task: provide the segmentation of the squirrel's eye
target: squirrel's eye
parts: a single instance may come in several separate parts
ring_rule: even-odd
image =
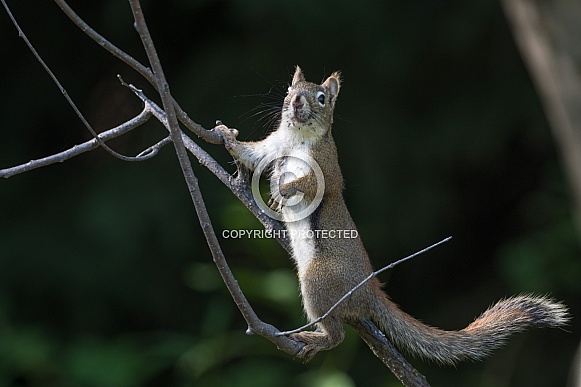
[[[323,92],[319,91],[316,95],[316,98],[320,105],[323,106],[325,105],[325,94]]]

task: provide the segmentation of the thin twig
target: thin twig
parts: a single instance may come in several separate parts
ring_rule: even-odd
[[[137,157],[145,157],[150,158],[156,155],[162,147],[172,142],[171,137],[170,138],[169,136],[164,138],[157,143],[144,150],[137,155]]]
[[[77,15],[71,7],[63,0],[54,0],[68,18],[92,39],[102,47],[116,57],[131,67],[144,77],[160,93],[155,77],[151,70],[113,44],[93,29]],[[216,133],[206,129],[202,126],[190,119],[187,114],[171,96],[171,98],[177,115],[180,121],[189,129],[206,142],[214,144],[222,144],[222,138]]]
[[[372,273],[338,300],[327,312],[318,318],[307,324],[294,330],[282,332],[278,333],[281,335],[287,335],[299,332],[321,321],[329,316],[341,303],[372,278],[385,271],[391,269],[399,264],[404,262],[428,251],[452,239],[452,237],[450,236],[436,243],[410,255],[392,263]]]
[[[1,0],[3,5],[7,12],[12,22],[16,28],[20,37],[22,38],[29,49],[59,89],[75,113],[100,146],[113,156],[124,161],[142,161],[148,158],[126,156],[119,153],[110,148],[103,140],[101,140],[95,131],[86,119],[80,110],[76,105],[64,87],[33,46],[19,25],[5,1],[6,0]]]
[[[0,170],[0,177],[8,178],[15,175],[30,171],[31,170],[67,160],[71,158],[99,147],[100,145],[96,138],[77,145],[67,150],[39,159],[30,161],[24,164]],[[146,122],[152,115],[149,105],[145,105],[143,111],[138,115],[132,119],[116,127],[98,134],[98,138],[103,142],[118,137],[136,128]],[[142,152],[138,156],[142,161],[155,156],[162,145],[159,143]]]

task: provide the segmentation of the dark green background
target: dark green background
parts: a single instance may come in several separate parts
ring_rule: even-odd
[[[381,276],[388,292],[403,309],[425,322],[448,329],[461,329],[495,300],[516,293],[549,294],[566,302],[575,318],[566,330],[533,330],[513,337],[508,344],[484,362],[460,364],[456,369],[411,360],[434,386],[565,386],[581,332],[578,320],[581,310],[581,264],[578,234],[574,226],[571,196],[554,143],[535,90],[519,56],[499,4],[492,0],[465,1],[194,1],[143,1],[144,9],[174,95],[194,120],[209,128],[217,118],[238,129],[242,140],[261,138],[268,130],[270,108],[281,101],[295,64],[300,64],[309,80],[320,82],[335,69],[343,71],[344,81],[337,106],[334,133],[346,182],[345,197],[375,266],[380,267],[452,234],[454,240]],[[0,386],[397,386],[395,378],[350,329],[343,345],[303,365],[261,338],[245,336],[245,324],[218,277],[200,229],[171,145],[149,162],[125,164],[100,149],[59,164],[0,181]],[[102,131],[118,124],[140,111],[140,102],[117,82],[117,73],[155,97],[145,81],[78,31],[52,2],[9,2],[25,31],[95,128]],[[60,151],[91,137],[27,49],[4,12],[0,12],[1,115],[0,169]],[[273,240],[220,240],[241,286],[262,318],[284,330],[304,323],[292,262]],[[139,60],[145,60],[126,1],[75,2],[71,4],[89,24]],[[214,177],[193,161],[216,231],[261,228],[254,219]],[[134,155],[166,134],[154,121],[111,144],[116,150]],[[201,144],[233,172],[222,146]]]

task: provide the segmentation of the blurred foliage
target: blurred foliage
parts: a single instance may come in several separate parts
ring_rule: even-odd
[[[269,109],[281,100],[294,65],[300,64],[309,79],[318,81],[339,68],[345,75],[334,130],[347,187],[345,197],[376,266],[384,265],[452,234],[453,241],[382,276],[393,299],[410,313],[431,324],[450,329],[461,328],[499,297],[522,292],[548,293],[567,302],[575,318],[581,311],[581,259],[568,188],[539,102],[496,1],[333,1],[143,0],[143,6],[174,95],[193,119],[209,128],[217,118],[240,130],[242,139],[257,139],[266,134]],[[13,386],[397,386],[398,382],[350,329],[344,344],[304,365],[279,351],[263,338],[244,335],[246,326],[215,271],[171,146],[145,163],[123,163],[98,150],[74,159],[0,182],[0,385]],[[91,122],[99,131],[118,124],[140,111],[140,102],[117,82],[117,73],[154,97],[146,82],[78,31],[52,2],[9,2],[24,30]],[[4,11],[0,16],[2,70],[0,168],[58,152],[90,137],[22,43]],[[485,362],[458,365],[457,369],[412,361],[433,385],[508,386],[564,386],[581,333],[576,317],[567,331],[537,330],[516,336]],[[292,262],[274,240],[221,238],[226,255],[241,285],[261,317],[284,330],[304,323]],[[87,22],[140,61],[145,59],[126,1],[70,2]],[[261,229],[259,224],[210,173],[199,167],[195,168],[216,230]],[[110,144],[119,151],[134,155],[165,134],[154,122]],[[232,172],[229,156],[220,146],[203,146]]]

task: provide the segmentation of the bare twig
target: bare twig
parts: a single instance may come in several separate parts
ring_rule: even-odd
[[[148,158],[138,157],[131,157],[120,154],[112,149],[102,141],[92,127],[85,118],[81,111],[78,108],[64,87],[57,78],[56,76],[44,61],[28,39],[26,35],[17,22],[6,3],[5,0],[1,0],[2,3],[12,22],[16,28],[20,37],[22,38],[29,49],[59,89],[80,120],[92,135],[97,142],[102,148],[115,157],[125,161],[142,161]]]
[[[71,158],[99,147],[100,145],[97,139],[94,138],[90,140],[75,146],[67,150],[41,159],[33,160],[21,165],[0,170],[0,177],[6,178],[38,168],[52,164],[65,161]],[[151,117],[152,113],[149,106],[146,105],[141,113],[132,119],[116,127],[101,133],[98,136],[99,140],[102,142],[118,137],[143,124]],[[159,149],[163,144],[159,143],[140,153],[137,157],[143,160],[150,158],[156,155]]]
[[[309,327],[321,321],[326,318],[345,300],[350,296],[358,289],[362,286],[372,278],[385,271],[391,269],[399,264],[404,262],[430,250],[452,239],[452,237],[450,236],[417,252],[410,255],[392,263],[372,273],[348,292],[339,299],[327,312],[318,318],[311,322],[305,325],[294,330],[282,332],[278,333],[281,335],[287,335],[300,332]]]
[[[140,157],[145,158],[145,157],[150,158],[156,155],[162,147],[172,142],[170,137],[169,136],[164,138],[157,143],[153,145],[139,153],[136,157]]]
[[[177,156],[201,225],[214,260],[223,279],[235,302],[249,326],[248,333],[257,333],[263,335],[276,344],[280,349],[294,355],[302,348],[301,344],[283,336],[276,336],[278,330],[274,327],[261,321],[251,307],[238,285],[226,261],[213,228],[200,191],[197,179],[190,164],[182,138],[168,84],[165,78],[160,62],[150,35],[138,0],[129,0],[135,20],[136,27],[144,46],[155,76],[157,86],[160,92],[170,129],[170,135],[175,147]]]
[[[151,70],[117,47],[93,29],[76,14],[72,8],[63,0],[54,0],[63,11],[67,17],[92,39],[107,51],[127,64],[140,74],[152,85],[160,92],[154,75]],[[189,117],[174,99],[170,96],[176,112],[177,116],[184,125],[202,139],[209,143],[216,144],[222,143],[222,138],[216,133],[206,129],[189,118]]]
[[[267,230],[274,231],[283,231],[285,228],[282,223],[270,217],[261,210],[256,203],[244,174],[239,174],[238,178],[234,178],[203,149],[190,138],[182,132],[182,140],[187,150],[195,156],[201,164],[209,170],[227,187],[232,191],[235,195],[264,226]],[[145,95],[141,90],[130,84],[123,84],[134,92],[146,105],[150,106],[151,110],[156,118],[169,130],[169,127],[166,113],[156,104]],[[277,240],[286,251],[291,253],[290,244],[284,232],[277,232],[273,234]]]

